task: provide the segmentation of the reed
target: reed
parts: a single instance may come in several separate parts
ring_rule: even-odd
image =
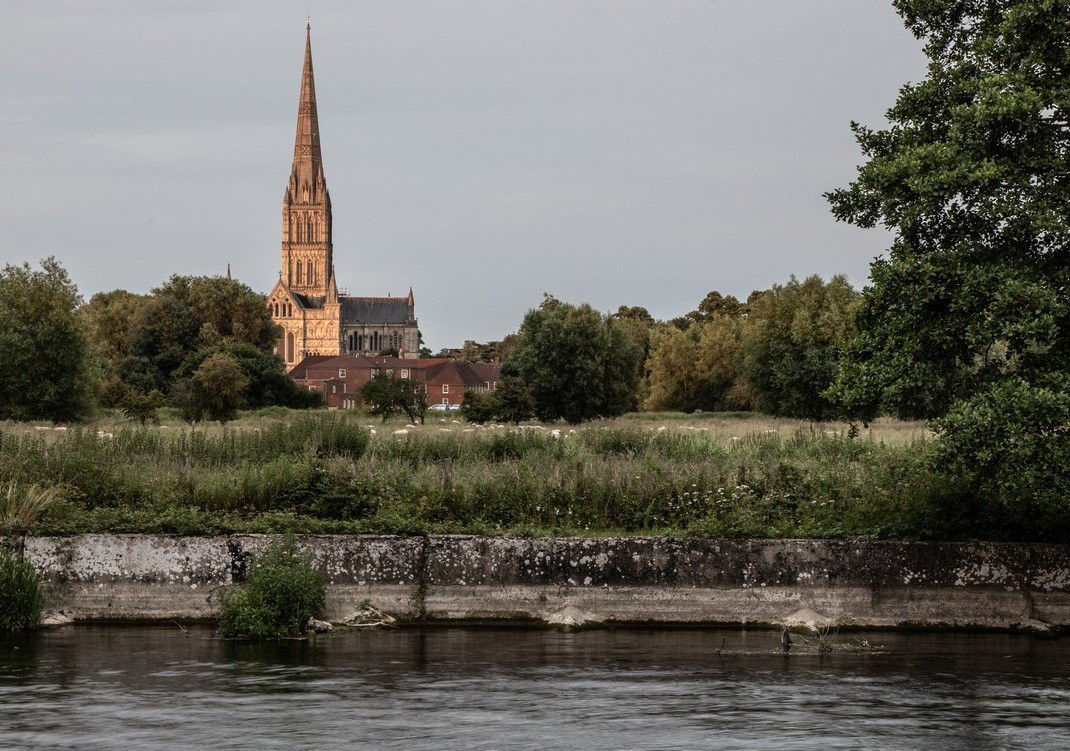
[[[931,443],[924,425],[883,421],[857,431],[844,424],[817,424],[752,416],[641,416],[573,427],[548,425],[474,427],[447,416],[417,427],[375,421],[356,412],[251,414],[228,428],[136,427],[100,423],[62,431],[12,424],[0,425],[0,482],[56,489],[57,499],[32,525],[33,531],[66,534],[90,531],[204,533],[227,532],[324,532],[536,534],[672,534],[739,537],[829,537],[895,539],[1052,539],[1070,529],[1068,520],[1049,519],[1042,525],[1014,517],[945,478],[931,463]]]

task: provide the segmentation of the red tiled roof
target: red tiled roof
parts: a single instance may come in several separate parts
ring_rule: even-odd
[[[296,365],[290,373],[291,377],[296,380],[304,380],[306,376],[307,368],[329,360],[333,359],[333,356],[312,355],[314,356],[307,356]]]

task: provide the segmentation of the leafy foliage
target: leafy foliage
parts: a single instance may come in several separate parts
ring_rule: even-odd
[[[1070,430],[1070,376],[1063,374],[1050,386],[1036,386],[1021,378],[997,383],[968,399],[956,402],[948,414],[933,423],[941,435],[934,459],[935,467],[971,484],[977,497],[995,500],[1019,514],[1042,521],[1064,506],[1070,494]]]
[[[194,372],[190,379],[193,398],[199,403],[201,411],[211,419],[217,420],[222,424],[235,418],[242,403],[247,380],[236,360],[226,353],[218,352],[204,360]]]
[[[22,557],[0,547],[0,633],[17,631],[35,626],[40,622],[43,599],[43,593],[37,573],[32,564]]]
[[[4,360],[0,373],[0,418],[20,420],[47,419],[57,421],[73,421],[86,417],[92,408],[93,397],[98,378],[84,320],[77,311],[81,301],[76,288],[63,268],[54,258],[46,258],[36,272],[27,263],[20,266],[5,266],[0,275],[0,347]]]
[[[532,418],[534,414],[534,402],[530,390],[518,376],[502,376],[493,394],[494,400],[494,418],[509,423],[518,424]]]
[[[223,339],[249,344],[268,353],[278,340],[278,329],[273,323],[263,297],[238,281],[218,276],[207,276],[195,277],[174,275],[164,284],[152,291],[154,297],[174,299],[186,305],[201,326],[208,325]]]
[[[147,393],[134,390],[126,393],[119,405],[126,417],[131,420],[136,420],[143,426],[148,422],[157,422],[160,408],[164,401],[163,395],[155,389]]]
[[[897,0],[896,6],[911,31],[924,42],[929,64],[926,79],[901,88],[886,129],[874,130],[855,123],[852,128],[866,160],[853,183],[828,195],[835,217],[861,227],[885,226],[896,233],[888,256],[872,263],[872,284],[864,292],[857,320],[859,333],[851,343],[834,391],[852,413],[867,419],[882,412],[933,418],[942,434],[941,462],[980,492],[991,492],[1005,503],[1029,507],[1055,497],[1070,481],[1063,431],[1052,420],[1064,419],[1070,368],[1070,183],[1067,179],[1070,141],[1070,4],[1046,0]]]
[[[426,394],[422,385],[413,379],[403,378],[393,373],[378,372],[361,387],[360,393],[372,414],[379,416],[385,421],[391,416],[403,411],[412,423],[424,421],[427,409]]]
[[[575,424],[592,418],[619,415],[628,410],[633,403],[638,383],[641,349],[613,319],[603,316],[586,304],[576,306],[561,302],[547,295],[540,307],[527,313],[518,333],[518,338],[510,360],[531,392],[537,416],[544,420],[564,419]]]
[[[706,411],[745,410],[751,407],[750,388],[742,379],[743,343],[748,321],[740,316],[715,314],[700,323],[694,323],[684,330],[672,325],[661,325],[652,336],[649,356],[647,360],[648,390],[643,406],[648,410],[673,409],[687,411],[702,410]]]
[[[838,407],[825,393],[838,373],[841,346],[853,332],[852,315],[858,296],[843,276],[835,276],[826,284],[817,275],[800,282],[793,277],[785,285],[774,285],[770,290],[750,296],[748,319],[752,328],[746,338],[743,370],[757,409],[768,414],[817,420],[832,419]]]
[[[245,385],[242,395],[243,408],[254,409],[271,406],[283,406],[295,408],[321,407],[323,397],[319,391],[311,391],[296,384],[282,368],[277,357],[245,342],[223,340],[213,346],[204,347],[189,355],[175,373],[177,379],[189,378],[210,356],[219,353],[226,354],[238,364],[245,379]]]
[[[262,296],[237,281],[220,277],[175,276],[146,296],[136,295],[120,290],[94,295],[85,308],[94,343],[104,359],[105,371],[102,402],[118,406],[129,392],[145,394],[157,389],[177,403],[185,400],[186,382],[205,359],[217,352],[224,352],[240,362],[246,378],[245,403],[253,407],[276,404],[297,407],[319,404],[295,387],[272,352],[279,335]]]
[[[912,417],[939,417],[955,403],[1009,377],[1031,380],[1070,369],[1070,217],[1065,208],[1070,200],[1067,172],[1070,87],[1070,6],[1045,0],[1018,0],[1011,2],[900,0],[895,4],[910,30],[923,41],[930,62],[925,80],[902,87],[897,101],[888,113],[890,128],[876,131],[855,123],[851,125],[866,160],[851,186],[827,194],[836,217],[861,227],[882,225],[896,232],[890,254],[872,265],[872,284],[864,292],[858,320],[859,333],[849,347],[849,359],[837,382],[837,392],[853,412],[865,418],[884,411]]]
[[[467,389],[464,394],[461,409],[461,414],[467,421],[478,424],[484,424],[494,419],[497,406],[495,397],[492,393],[473,389]]]
[[[680,317],[673,319],[670,324],[681,330],[685,331],[693,324],[706,322],[715,317],[737,318],[746,315],[748,307],[746,303],[742,303],[735,297],[731,295],[723,295],[715,290],[708,293],[699,304],[696,309]]]
[[[324,608],[326,596],[326,577],[315,568],[312,551],[301,548],[294,536],[288,536],[280,540],[273,540],[264,548],[250,556],[246,581],[237,591],[223,591],[220,597],[221,614],[218,632],[224,637],[269,638],[297,637],[307,632],[309,619],[318,617]]]

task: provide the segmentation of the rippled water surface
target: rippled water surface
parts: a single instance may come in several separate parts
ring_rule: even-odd
[[[778,636],[765,632],[619,630],[566,633],[521,630],[445,629],[339,633],[309,641],[261,644],[220,642],[209,628],[192,627],[187,635],[174,627],[71,627],[0,639],[0,748],[98,749],[678,749],[1070,749],[1070,640],[1001,635],[865,634],[864,639],[884,650],[778,654]],[[836,642],[857,647],[860,635],[841,635]]]

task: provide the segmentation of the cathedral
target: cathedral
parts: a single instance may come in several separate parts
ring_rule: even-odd
[[[376,353],[394,348],[404,357],[416,357],[419,349],[419,334],[411,286],[407,297],[356,297],[338,293],[333,257],[331,204],[323,170],[311,52],[310,30],[307,26],[292,171],[283,198],[282,219],[281,266],[278,281],[267,298],[273,321],[282,327],[283,334],[275,352],[284,358],[286,369],[291,371],[305,356],[355,353]]]

